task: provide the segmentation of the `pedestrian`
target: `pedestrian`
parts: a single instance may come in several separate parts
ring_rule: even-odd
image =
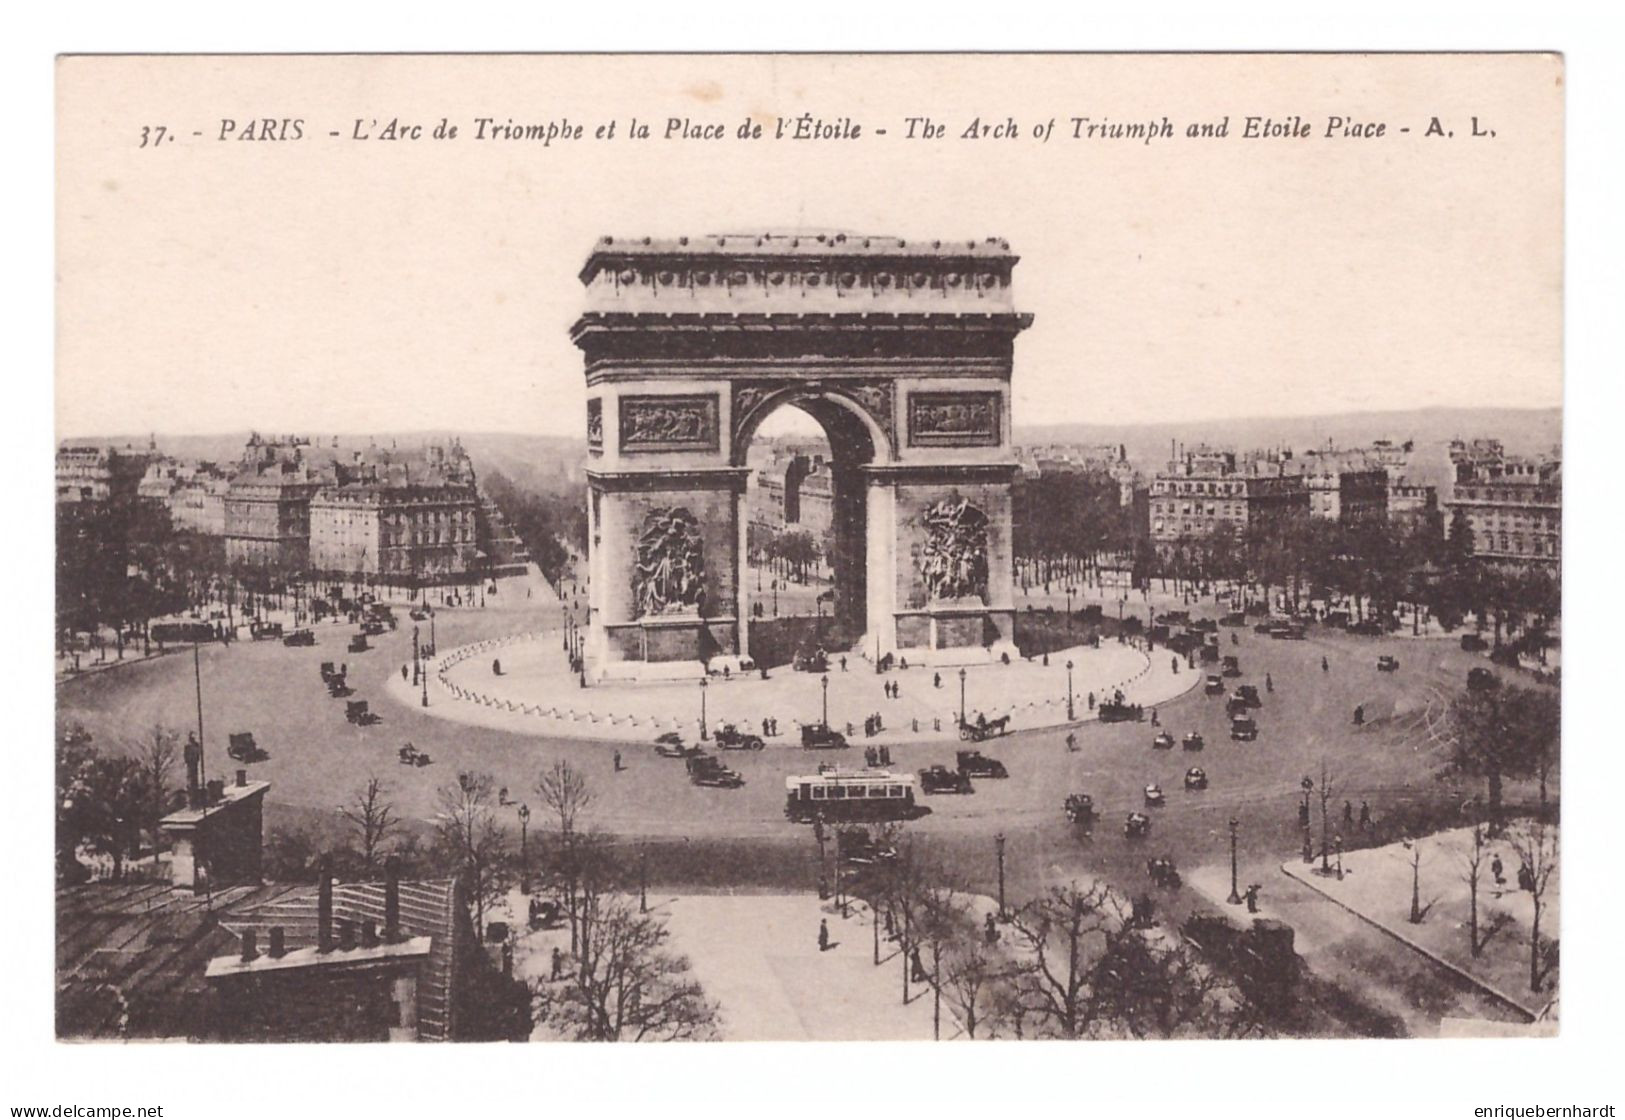
[[[1369,806],[1367,802],[1362,800],[1359,812],[1359,826],[1362,831],[1369,831],[1371,827],[1371,815]]]
[[[1350,801],[1346,800],[1343,807],[1343,820],[1345,828],[1352,826],[1353,820],[1353,808]]]
[[[1157,708],[1153,706],[1151,713],[1151,726],[1159,726],[1160,722]]]
[[[401,667],[401,676],[404,681],[408,679],[408,674],[407,665],[403,663]]]
[[[1066,738],[1066,744],[1068,752],[1075,753],[1078,749],[1078,742],[1075,732],[1069,732]]]
[[[984,928],[984,937],[987,944],[992,945],[998,941],[999,935],[995,922],[994,914],[990,912],[985,915]]]
[[[1493,858],[1491,864],[1491,870],[1496,886],[1503,886],[1505,882],[1504,875],[1504,865],[1498,853]]]
[[[1323,673],[1329,672],[1329,663],[1327,658],[1323,655],[1321,662]]]
[[[1177,656],[1171,657],[1171,668],[1173,673],[1177,675],[1179,671],[1179,661]]]
[[[819,951],[823,952],[827,951],[830,945],[830,937],[827,925],[827,919],[820,919],[818,935],[818,943]]]
[[[563,955],[560,947],[555,945],[552,950],[551,957],[551,980],[556,981],[560,979],[562,972],[562,965]]]
[[[933,687],[940,689],[941,687],[941,677],[940,673],[933,673]]]
[[[1092,691],[1088,693],[1087,700],[1088,709],[1092,712],[1095,708],[1096,704],[1096,698],[1095,693]]]
[[[1244,894],[1247,904],[1248,912],[1254,914],[1258,913],[1258,895],[1261,888],[1261,884],[1249,884]]]
[[[616,750],[613,755],[613,764],[614,772],[619,773],[622,769],[622,755],[620,751]]]
[[[1364,721],[1364,714],[1363,705],[1357,705],[1353,714],[1353,721],[1356,726],[1363,725]]]
[[[846,673],[847,669],[847,656],[841,655],[839,662],[841,671]]]
[[[925,969],[921,960],[919,947],[916,946],[910,950],[911,978],[913,982],[923,984],[929,980],[929,975]]]
[[[1239,639],[1238,634],[1233,630],[1230,635],[1232,646],[1239,646]]]
[[[1272,676],[1268,673],[1266,673],[1266,691],[1273,693],[1273,683]]]

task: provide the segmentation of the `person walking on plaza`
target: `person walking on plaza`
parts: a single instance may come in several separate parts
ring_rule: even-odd
[[[623,769],[622,760],[622,755],[620,751],[616,750],[613,755],[613,764],[614,772],[618,773]]]
[[[1362,800],[1359,813],[1359,827],[1362,832],[1370,831],[1371,827],[1371,814],[1368,802]]]
[[[1266,673],[1266,678],[1265,682],[1266,686],[1266,691],[1272,693],[1273,691],[1273,683],[1272,676],[1268,673]]]
[[[820,953],[828,951],[830,944],[830,937],[826,919],[820,919],[818,935],[818,945]]]
[[[847,669],[847,659],[845,655],[840,657],[839,663],[841,671],[846,673]]]
[[[1329,662],[1326,656],[1322,656],[1321,662],[1323,673],[1329,672]]]
[[[1499,854],[1493,857],[1490,867],[1495,883],[1498,887],[1503,886],[1505,882],[1504,875],[1504,865]]]
[[[408,679],[407,665],[403,664],[401,668],[401,676],[404,681]]]
[[[562,963],[563,955],[559,946],[555,945],[552,950],[551,957],[551,966],[550,979],[556,981],[560,979],[562,972]]]

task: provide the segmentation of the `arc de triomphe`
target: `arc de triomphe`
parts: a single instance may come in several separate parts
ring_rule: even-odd
[[[591,681],[695,677],[713,657],[748,657],[751,590],[745,581],[747,450],[760,423],[780,406],[798,406],[822,424],[832,449],[835,615],[863,637],[857,651],[870,658],[892,654],[913,664],[965,664],[1015,654],[1010,490],[1018,469],[1010,446],[1013,340],[1032,320],[1013,308],[1011,281],[1017,258],[1003,240],[922,242],[838,234],[599,240],[581,272],[587,306],[570,335],[584,354],[588,391],[590,621],[585,651]]]

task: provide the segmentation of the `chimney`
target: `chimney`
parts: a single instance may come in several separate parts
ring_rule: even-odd
[[[385,860],[385,912],[383,938],[386,943],[398,943],[401,939],[399,908],[399,858],[391,854]]]
[[[317,949],[319,953],[327,953],[333,949],[332,928],[332,893],[333,883],[328,860],[324,855],[319,866],[319,883],[317,920],[318,924],[317,939]]]
[[[257,949],[257,938],[256,931],[251,928],[242,932],[241,937],[241,961],[245,963],[255,960],[259,955]]]
[[[236,786],[241,789],[247,785],[247,770],[240,768],[236,770]]]
[[[374,920],[370,918],[363,920],[361,930],[361,944],[363,948],[375,948],[380,944]]]
[[[269,932],[269,942],[268,955],[274,959],[280,959],[285,953],[284,928],[279,926],[272,926]]]

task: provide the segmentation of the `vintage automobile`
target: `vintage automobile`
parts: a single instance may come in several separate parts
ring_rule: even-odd
[[[1070,822],[1074,824],[1082,824],[1086,825],[1093,821],[1094,813],[1094,807],[1092,797],[1085,793],[1073,793],[1066,798],[1064,804],[1064,810]]]
[[[1001,779],[1008,777],[1008,771],[1001,761],[984,755],[978,750],[961,750],[956,753],[957,770],[970,777]]]
[[[354,691],[347,684],[346,675],[339,674],[334,676],[327,681],[327,689],[331,698],[342,699],[353,695]]]
[[[1284,624],[1271,627],[1270,633],[1271,639],[1284,640],[1306,640],[1306,631],[1302,625],[1294,624]]]
[[[802,748],[810,750],[839,749],[847,748],[849,744],[844,735],[832,729],[826,724],[820,722],[803,725],[801,729]]]
[[[1466,687],[1471,691],[1480,692],[1491,691],[1498,688],[1500,684],[1499,678],[1487,668],[1476,667],[1469,670],[1466,680]]]
[[[1241,676],[1241,669],[1239,663],[1239,657],[1232,655],[1228,655],[1223,658],[1222,665],[1222,672],[1223,676],[1232,678]]]
[[[727,723],[717,728],[714,736],[717,747],[724,750],[763,750],[766,743],[760,736],[740,730],[735,724]]]
[[[1135,811],[1129,813],[1126,818],[1124,828],[1124,833],[1127,838],[1143,838],[1149,834],[1151,823],[1150,817],[1143,812]]]
[[[825,650],[820,648],[812,650],[801,650],[796,653],[793,660],[793,670],[802,672],[821,673],[828,671],[828,657]]]
[[[358,634],[351,638],[347,648],[347,652],[354,653],[367,652],[370,648],[365,634]]]
[[[1231,719],[1230,736],[1233,741],[1255,741],[1258,736],[1258,725],[1252,717],[1244,715],[1237,715]]]
[[[341,676],[334,662],[332,661],[323,661],[320,666],[320,674],[324,683],[329,681],[336,676]]]
[[[311,647],[316,644],[315,631],[308,629],[298,629],[284,636],[283,643],[286,647]]]
[[[528,905],[528,926],[531,931],[561,929],[565,923],[565,911],[557,900],[532,897]]]
[[[702,753],[691,755],[687,760],[687,769],[690,781],[697,786],[717,788],[740,788],[745,784],[742,776],[735,771],[725,766],[719,759]]]
[[[1377,670],[1384,672],[1393,672],[1397,671],[1399,664],[1397,658],[1389,655],[1382,655],[1377,660]]]
[[[269,753],[258,747],[251,732],[229,734],[228,756],[236,761],[248,764],[262,762],[270,758]]]
[[[1246,616],[1244,612],[1238,611],[1234,611],[1225,613],[1220,621],[1224,626],[1244,626],[1246,623]]]
[[[1190,622],[1190,612],[1185,610],[1170,610],[1156,616],[1156,622],[1165,625],[1184,625]]]
[[[926,794],[944,793],[957,794],[968,794],[975,791],[969,776],[940,764],[935,764],[922,769],[918,773],[921,791]]]
[[[423,608],[414,608],[409,611],[409,618],[414,621],[426,621],[429,617],[429,612]]]
[[[250,627],[251,639],[255,641],[273,639],[280,639],[284,636],[282,623],[270,622],[263,623],[252,623]]]
[[[867,829],[862,827],[852,827],[836,830],[836,852],[839,863],[856,866],[872,866],[893,861],[899,856],[895,847],[881,843],[871,836]]]
[[[347,721],[358,726],[368,726],[381,722],[381,717],[370,711],[368,702],[364,700],[346,702],[346,717]]]
[[[1184,779],[1184,785],[1187,790],[1206,790],[1208,786],[1208,778],[1203,769],[1199,767],[1191,767],[1186,772]]]
[[[1267,620],[1262,622],[1255,624],[1253,628],[1255,633],[1266,636],[1272,636],[1273,632],[1282,623]]]
[[[655,751],[660,757],[671,758],[688,758],[703,752],[698,746],[686,746],[679,732],[671,731],[662,734],[655,739]]]
[[[1204,749],[1205,741],[1202,735],[1193,731],[1187,733],[1182,740],[1182,749],[1186,751],[1200,751]]]
[[[374,618],[369,618],[362,622],[361,631],[362,635],[369,637],[382,636],[388,627],[384,621]]]
[[[1147,862],[1147,871],[1152,881],[1156,886],[1170,889],[1178,887],[1182,882],[1174,862],[1170,856],[1151,857]]]
[[[962,722],[959,727],[959,738],[964,741],[982,742],[989,738],[1002,736],[1008,733],[1010,717],[1008,714],[989,721],[983,713],[978,713],[974,720]]]
[[[1460,642],[1460,648],[1466,652],[1482,652],[1488,648],[1488,643],[1482,636],[1472,633],[1462,635]]]
[[[1143,707],[1138,704],[1129,704],[1113,700],[1102,702],[1097,709],[1100,721],[1104,723],[1125,722],[1138,722],[1144,719]]]
[[[1204,691],[1208,696],[1221,695],[1225,692],[1225,686],[1223,681],[1218,674],[1208,674],[1205,679]]]
[[[1235,695],[1241,699],[1248,708],[1262,708],[1262,701],[1256,686],[1244,684],[1237,687]]]
[[[1202,646],[1200,652],[1200,661],[1205,664],[1217,663],[1220,658],[1219,648],[1215,638],[1211,637]]]
[[[1159,807],[1165,805],[1165,795],[1160,785],[1153,783],[1145,785],[1143,793],[1145,804],[1149,807]]]
[[[431,757],[426,753],[420,751],[409,741],[398,750],[398,760],[400,764],[421,767],[430,765],[432,761]]]
[[[1169,731],[1161,731],[1154,737],[1152,745],[1154,749],[1165,750],[1171,750],[1175,744],[1174,736]]]

